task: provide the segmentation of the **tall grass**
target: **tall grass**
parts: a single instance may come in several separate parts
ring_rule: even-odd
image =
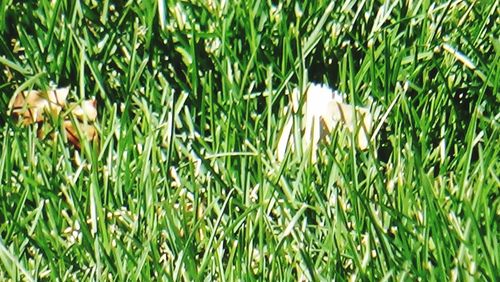
[[[0,2],[0,116],[2,147],[0,158],[0,280],[362,280],[497,280],[499,271],[499,124],[499,38],[498,3],[494,1],[452,1],[433,3],[426,1],[295,1],[87,1],[2,1]],[[323,83],[346,93],[348,102],[357,105],[375,104],[381,112],[374,125],[381,129],[367,152],[339,145],[341,138],[352,138],[335,131],[320,148],[318,163],[311,164],[305,154],[289,152],[284,163],[276,162],[275,152],[291,88],[304,88],[307,81]],[[7,115],[9,99],[16,90],[71,86],[70,100],[78,101],[94,96],[99,101],[98,142],[84,143],[79,151],[68,144],[59,120],[52,121],[54,138],[37,139],[37,125],[23,127]]]

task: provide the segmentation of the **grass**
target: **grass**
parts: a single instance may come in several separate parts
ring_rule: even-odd
[[[500,167],[498,162],[500,54],[498,7],[497,1],[333,1],[282,1],[181,1],[7,1],[0,2],[0,136],[2,140],[0,159],[0,280],[249,280],[491,280],[499,280]],[[374,122],[381,130],[367,152],[336,145],[342,133],[331,133],[330,143],[322,144],[317,164],[312,164],[300,153],[290,153],[282,164],[275,161],[275,150],[284,121],[283,109],[290,101],[286,94],[294,87],[305,87],[305,81],[324,83],[347,94],[349,103],[365,106],[371,98],[385,116]],[[69,100],[76,101],[95,96],[99,102],[98,142],[82,144],[81,151],[69,146],[57,119],[53,121],[55,138],[36,139],[36,125],[24,127],[7,115],[9,99],[15,91],[71,86]]]

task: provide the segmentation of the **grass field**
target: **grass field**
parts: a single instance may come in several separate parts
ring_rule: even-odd
[[[342,281],[346,280],[433,281],[499,280],[500,254],[500,166],[499,157],[500,7],[497,0],[447,1],[408,0],[392,1],[246,1],[188,0],[184,1],[0,0],[0,205],[0,281],[39,280],[83,281],[188,280]],[[315,164],[299,150],[289,151],[283,163],[276,160],[276,150],[292,88],[305,89],[307,81],[325,84],[346,94],[346,102],[355,105],[376,105],[380,112],[373,125],[380,130],[366,151],[339,145],[341,139],[354,140],[352,135],[334,131],[320,144]],[[69,144],[61,122],[67,112],[42,124],[24,126],[7,114],[12,94],[31,89],[44,90],[70,86],[68,101],[78,102],[95,96],[98,106],[97,131],[100,138],[92,142],[83,141],[79,150]],[[37,128],[50,126],[51,135],[37,139]],[[293,134],[298,141],[301,129],[296,126]]]

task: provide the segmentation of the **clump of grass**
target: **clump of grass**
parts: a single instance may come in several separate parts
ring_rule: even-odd
[[[498,119],[499,45],[496,1],[429,3],[425,1],[364,2],[288,1],[275,5],[270,2],[164,1],[41,1],[35,2],[3,2],[0,6],[0,93],[2,152],[0,156],[0,280],[40,279],[85,280],[233,280],[237,279],[296,280],[381,280],[476,279],[495,280],[499,274],[498,229],[499,204]],[[382,109],[383,119],[374,122],[381,132],[365,153],[337,144],[340,138],[352,138],[334,132],[318,152],[318,162],[313,165],[301,154],[289,153],[285,161],[278,164],[274,154],[284,121],[281,114],[289,99],[286,93],[308,80],[326,84],[347,94],[349,103],[363,106],[371,99]],[[52,86],[71,86],[71,100],[97,98],[99,143],[84,143],[78,151],[69,146],[63,130],[54,119],[55,139],[37,139],[36,126],[22,127],[6,115],[9,98],[16,89],[46,89]]]

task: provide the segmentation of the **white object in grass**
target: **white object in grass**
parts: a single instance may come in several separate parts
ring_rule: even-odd
[[[366,150],[369,145],[369,135],[372,129],[372,116],[367,108],[357,107],[344,103],[342,96],[338,91],[334,91],[325,85],[311,84],[304,90],[305,99],[302,99],[302,122],[301,126],[302,140],[302,151],[305,153],[311,152],[311,161],[316,163],[318,144],[328,134],[336,129],[345,128],[355,135],[357,147],[362,150]],[[293,151],[295,146],[293,138],[291,134],[293,126],[293,119],[292,115],[288,115],[285,125],[278,143],[277,152],[278,161],[282,161],[285,156],[287,147]],[[291,100],[293,114],[299,113],[300,94],[300,90],[296,88],[292,91]]]

